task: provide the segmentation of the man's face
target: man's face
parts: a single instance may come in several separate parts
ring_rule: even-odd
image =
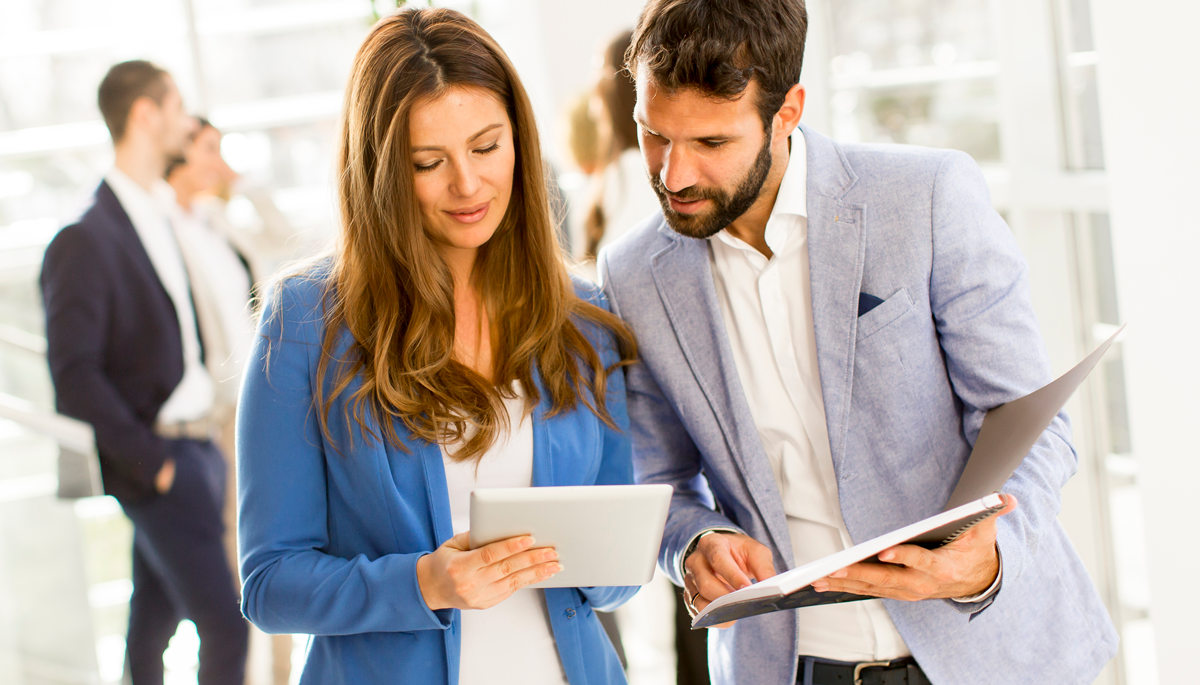
[[[722,230],[749,209],[758,198],[771,167],[771,139],[764,131],[757,107],[757,84],[752,82],[739,99],[731,101],[709,98],[694,88],[669,93],[661,89],[648,76],[637,79],[637,101],[634,116],[638,124],[640,144],[652,187],[658,196],[667,224],[680,235],[696,238],[708,238]]]
[[[181,95],[172,78],[166,75],[167,91],[158,109],[155,123],[156,137],[163,151],[168,158],[182,159],[193,132],[197,127],[197,121],[185,112]]]

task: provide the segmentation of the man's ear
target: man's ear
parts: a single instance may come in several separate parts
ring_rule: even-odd
[[[141,96],[134,101],[130,108],[127,120],[126,131],[134,129],[145,130],[153,127],[160,113],[160,107],[149,96]]]
[[[772,133],[777,136],[788,137],[799,124],[804,108],[806,96],[806,91],[802,84],[795,84],[787,93],[780,108],[775,115],[773,123],[775,129]]]

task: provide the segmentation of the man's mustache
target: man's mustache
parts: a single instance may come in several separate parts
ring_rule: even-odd
[[[679,191],[675,192],[669,192],[658,176],[650,176],[650,182],[653,189],[660,197],[669,197],[681,201],[692,201],[704,199],[717,200],[722,200],[725,196],[719,190],[694,186],[690,186]]]

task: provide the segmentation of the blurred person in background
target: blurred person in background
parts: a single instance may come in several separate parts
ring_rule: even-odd
[[[162,685],[164,672],[163,654],[181,619],[193,620],[200,638],[198,682],[202,685],[242,685],[249,628],[238,612],[236,589],[224,549],[221,513],[226,491],[226,461],[212,438],[217,434],[215,383],[205,364],[205,351],[187,267],[169,217],[174,200],[172,188],[162,180],[170,160],[180,157],[196,128],[169,73],[149,62],[137,60],[113,65],[99,87],[99,107],[114,142],[115,162],[96,191],[94,203],[77,222],[61,230],[47,248],[41,277],[51,373],[59,412],[93,425],[106,494],[115,496],[134,525],[133,582],[126,653],[133,685]]]
[[[659,561],[686,589],[693,612],[736,590],[941,511],[962,472],[987,411],[1038,389],[1053,378],[1029,292],[1028,268],[1008,227],[994,209],[979,167],[965,153],[905,146],[842,145],[799,125],[806,96],[799,82],[808,19],[802,0],[649,0],[639,20],[627,63],[636,80],[640,145],[662,210],[602,252],[598,265],[611,306],[640,337],[640,362],[627,370],[628,403],[639,481],[671,483],[675,490]],[[902,544],[812,583],[817,591],[879,598],[809,607],[747,618],[709,633],[711,678],[722,685],[873,683],[1091,683],[1116,652],[1117,631],[1057,518],[1063,486],[1078,467],[1067,418],[1059,414],[1005,484],[1005,510],[937,550]]]
[[[164,176],[175,192],[169,215],[191,279],[193,300],[204,336],[205,364],[216,386],[212,419],[219,425],[218,444],[226,457],[236,463],[234,416],[241,377],[253,341],[257,284],[267,278],[285,244],[277,235],[289,236],[293,233],[283,220],[270,224],[265,220],[278,214],[267,192],[252,188],[254,206],[266,208],[263,228],[253,232],[233,227],[226,216],[226,202],[238,177],[221,156],[222,133],[203,117],[180,158],[171,161]],[[272,682],[286,683],[290,669],[291,635],[278,635],[270,639]],[[226,497],[223,515],[226,551],[231,567],[237,566],[236,519],[236,497]],[[236,468],[228,470],[226,485],[228,492],[236,492]],[[262,633],[251,634],[251,644],[256,644]],[[283,231],[269,230],[281,226]]]
[[[256,279],[247,258],[234,242],[237,235],[224,215],[224,200],[220,195],[236,179],[236,175],[220,155],[221,133],[206,119],[198,118],[199,126],[186,147],[183,156],[169,165],[165,177],[176,195],[168,213],[190,277],[193,300],[204,337],[205,363],[216,388],[213,416],[220,425],[232,418],[241,374],[253,339],[254,329],[250,304]]]
[[[602,54],[601,72],[594,91],[592,106],[598,126],[600,164],[595,181],[594,193],[585,220],[585,259],[594,261],[602,248],[657,211],[659,204],[646,176],[645,164],[640,154],[637,127],[633,115],[636,98],[635,84],[624,65],[624,57],[633,32],[625,31],[616,36],[606,47]]]
[[[555,552],[523,536],[469,550],[469,494],[474,488],[631,483],[632,465],[624,402],[623,368],[634,355],[634,342],[591,284],[570,279],[556,240],[531,102],[504,51],[476,23],[452,9],[405,9],[375,24],[356,57],[347,91],[337,165],[342,226],[334,253],[279,281],[268,302],[244,383],[238,414],[240,532],[244,614],[267,632],[312,633],[302,683],[624,683],[621,665],[592,608],[615,609],[637,588],[526,588],[561,571]]]

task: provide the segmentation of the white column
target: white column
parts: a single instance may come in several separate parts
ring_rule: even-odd
[[[1200,441],[1196,436],[1200,401],[1200,305],[1195,296],[1197,265],[1200,255],[1200,130],[1195,121],[1200,110],[1194,54],[1200,4],[1189,0],[1093,0],[1096,42],[1100,55],[1098,76],[1120,310],[1130,326],[1124,348],[1133,451],[1140,466],[1138,480],[1142,494],[1151,591],[1151,606],[1161,683],[1195,682],[1194,651],[1200,641],[1200,595],[1192,581],[1200,575],[1200,552],[1195,520],[1196,487],[1200,486]]]

